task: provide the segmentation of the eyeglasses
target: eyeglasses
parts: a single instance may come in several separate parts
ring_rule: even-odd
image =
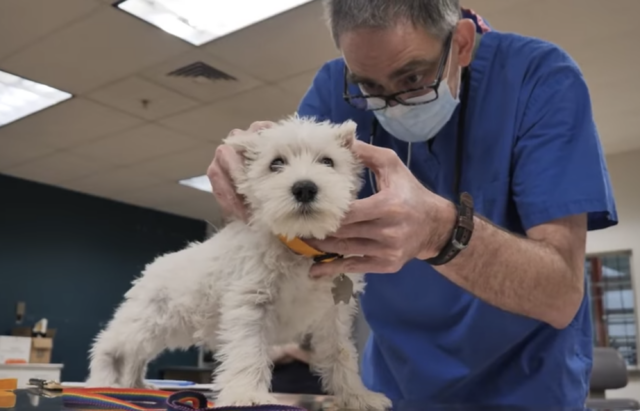
[[[413,106],[426,104],[434,101],[439,97],[438,88],[441,83],[451,46],[453,33],[449,33],[443,45],[443,50],[438,67],[436,77],[433,83],[415,88],[401,91],[387,95],[361,94],[349,94],[348,69],[345,64],[344,73],[344,80],[343,99],[352,106],[362,110],[374,111],[387,108],[392,101],[405,106]],[[424,97],[417,101],[409,101],[418,97]]]

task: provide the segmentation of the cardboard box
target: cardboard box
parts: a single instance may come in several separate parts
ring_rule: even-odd
[[[32,331],[31,327],[14,327],[11,332],[11,335],[16,336],[32,337]],[[50,328],[46,330],[46,337],[49,338],[54,338],[56,334],[56,329]]]
[[[36,364],[47,364],[51,362],[51,356],[53,345],[53,339],[51,338],[35,337],[31,339],[30,357],[29,362]]]
[[[32,338],[28,337],[10,336],[0,336],[0,364],[4,364],[14,362],[28,363],[30,360],[32,345]]]

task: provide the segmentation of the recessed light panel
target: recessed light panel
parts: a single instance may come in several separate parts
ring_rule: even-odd
[[[180,179],[179,184],[187,186],[203,191],[208,192],[212,192],[210,181],[206,175],[201,175],[203,176],[199,176],[181,180]]]
[[[72,97],[72,95],[49,86],[28,80],[20,77],[0,70],[0,127],[8,124],[62,102]]]
[[[118,8],[131,14],[161,29],[194,45],[198,46],[294,8],[313,0],[181,0],[126,0],[116,4]]]

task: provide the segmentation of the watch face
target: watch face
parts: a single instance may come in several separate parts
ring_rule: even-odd
[[[451,242],[451,245],[458,250],[464,250],[467,246],[467,244],[465,244],[461,243],[454,238]]]

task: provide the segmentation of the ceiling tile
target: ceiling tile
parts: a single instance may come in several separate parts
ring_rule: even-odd
[[[25,118],[21,120],[0,128],[0,139],[5,138],[21,139],[40,142],[53,147],[62,148],[128,129],[144,122],[139,119],[82,98],[75,98]]]
[[[298,99],[301,100],[311,85],[319,69],[317,68],[301,74],[282,81],[277,84],[277,86]]]
[[[162,184],[162,181],[158,178],[127,167],[127,168],[110,169],[84,177],[67,181],[62,185],[66,188],[91,194],[96,195],[106,196],[110,198],[117,198],[118,194],[147,188]]]
[[[99,11],[58,31],[2,61],[2,66],[7,70],[39,82],[77,94],[89,91],[107,83],[129,75],[150,65],[164,60],[192,48],[188,44],[127,14],[112,7],[102,7]]]
[[[123,80],[110,84],[92,92],[87,97],[103,104],[119,109],[136,116],[149,120],[154,120],[192,108],[200,104],[195,100],[139,77],[130,77]]]
[[[202,143],[191,137],[185,136],[161,126],[154,124],[146,124],[115,135],[110,136],[79,145],[71,149],[74,154],[98,159],[120,166],[132,165],[164,155],[175,152],[183,151]]]
[[[153,82],[203,102],[212,102],[258,86],[264,84],[235,67],[200,50],[193,50],[173,58],[145,71],[142,75]],[[169,76],[168,74],[194,63],[203,63],[237,80],[229,80],[219,79],[214,81],[200,77],[196,78],[173,76]]]
[[[41,144],[21,139],[5,139],[0,139],[0,171],[43,156],[52,153],[55,149]]]
[[[80,178],[104,170],[108,169],[110,165],[97,161],[92,161],[83,159],[72,154],[58,151],[44,157],[38,158],[19,165],[15,167],[11,167],[3,171],[6,174],[47,184],[59,184],[71,180]]]
[[[520,7],[524,4],[532,0],[465,0],[463,7],[474,10],[476,12],[483,15],[486,18],[491,17],[504,12],[510,9]],[[545,0],[535,0],[540,2]]]
[[[266,120],[275,121],[292,114],[296,111],[299,99],[276,87],[270,86],[265,86],[231,97],[223,102],[219,102],[159,121],[163,125],[187,134],[206,139],[218,145],[233,128],[247,128],[253,121]]]
[[[94,11],[100,6],[97,2],[85,0],[71,0],[39,1],[36,5],[33,1],[15,0],[1,0],[0,5],[0,60],[54,31],[64,27]]]
[[[167,155],[137,164],[131,168],[144,174],[145,173],[157,176],[167,181],[177,182],[182,179],[205,174],[214,156],[216,145],[208,143],[201,143],[197,148]]]
[[[323,18],[322,2],[317,0],[212,42],[202,48],[208,52],[226,61],[258,79],[274,82],[308,71],[321,65],[325,62],[339,56]]]
[[[612,34],[618,34],[636,26],[637,15],[640,11],[640,3],[636,0],[620,0],[615,2],[598,0],[572,0],[566,1],[544,0],[512,2],[508,5],[504,4],[505,0],[487,2],[499,4],[501,7],[485,8],[486,1],[475,0],[466,2],[478,5],[476,11],[485,18],[495,28],[504,32],[515,32],[523,35],[541,38],[555,43],[571,52],[581,48],[591,51],[593,55],[597,55],[588,44],[591,40],[596,39],[605,33]],[[584,28],[593,26],[596,19],[599,30],[585,30]]]

